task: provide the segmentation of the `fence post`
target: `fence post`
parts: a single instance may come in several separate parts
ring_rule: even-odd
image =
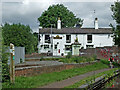
[[[15,65],[14,67],[15,54],[14,46],[11,42],[10,44],[10,53],[11,57],[10,66],[10,82],[13,83],[15,82]]]

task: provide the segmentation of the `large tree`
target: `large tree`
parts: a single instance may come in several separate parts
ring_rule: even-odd
[[[34,52],[34,49],[37,42],[36,43],[37,39],[32,33],[32,31],[29,26],[27,26],[20,24],[13,24],[11,25],[7,23],[3,26],[2,36],[3,34],[4,45],[5,45],[9,46],[11,42],[12,43],[15,44],[13,45],[20,47],[18,46],[22,47],[26,47],[25,48],[26,53],[30,53]]]
[[[118,1],[113,4],[115,5],[111,5],[111,9],[113,13],[113,15],[112,16],[114,20],[115,20],[117,25],[116,24],[116,28],[114,27],[113,26],[114,36],[115,45],[116,45],[120,46],[120,2]],[[112,25],[111,24],[111,26],[112,26]]]
[[[70,11],[66,8],[68,7],[66,7],[62,4],[56,4],[58,5],[53,5],[49,7],[46,11],[44,11],[40,17],[38,19],[40,23],[40,27],[41,26],[46,28],[51,27],[51,24],[56,24],[52,27],[57,27],[57,21],[60,16],[60,18],[62,23],[62,27],[72,27],[76,24],[80,24],[81,27],[83,23],[83,20],[79,18],[78,18],[73,14],[74,13]]]

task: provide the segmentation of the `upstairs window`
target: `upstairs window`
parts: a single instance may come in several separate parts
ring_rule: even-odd
[[[66,35],[66,43],[71,43],[71,35]]]
[[[45,43],[50,43],[50,35],[45,35]]]
[[[92,43],[92,35],[87,35],[87,43]]]

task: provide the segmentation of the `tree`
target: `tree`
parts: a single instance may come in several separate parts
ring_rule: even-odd
[[[76,24],[80,24],[81,27],[83,23],[83,20],[79,18],[75,18],[77,17],[73,14],[74,13],[70,11],[66,8],[68,7],[66,7],[62,4],[56,4],[58,5],[53,5],[49,7],[46,11],[44,11],[40,17],[38,19],[39,23],[40,21],[40,26],[44,27],[45,28],[51,27],[51,24],[56,24],[52,27],[56,28],[57,26],[57,21],[59,17],[60,17],[62,25],[62,27],[72,27]]]
[[[2,36],[3,34],[4,45],[5,45],[9,46],[11,42],[12,43],[15,44],[13,45],[20,47],[18,46],[22,47],[26,47],[25,48],[26,53],[30,53],[34,52],[34,49],[36,41],[36,37],[34,37],[34,34],[33,36],[32,31],[29,26],[27,26],[20,24],[13,24],[11,25],[7,23],[5,23],[5,25],[3,27]]]
[[[35,40],[34,49],[36,53],[38,50],[37,46],[38,44],[38,33],[35,32],[33,33]]]
[[[2,67],[2,68],[0,68],[0,71],[2,71],[2,78],[0,79],[2,82],[5,82],[10,80],[10,76],[9,76],[9,67],[7,63],[8,63],[8,56],[9,54],[6,52],[7,51],[7,47],[6,46],[4,46],[4,44],[3,44],[4,42],[3,42],[3,38],[2,38],[2,27],[0,26],[0,58],[1,60],[0,60],[0,67]],[[1,79],[2,79],[2,80]]]
[[[113,16],[113,18],[116,22],[117,23],[116,28],[111,25],[113,27],[114,37],[115,45],[116,45],[120,46],[120,2],[118,1],[113,4],[115,5],[111,5],[111,9],[113,13],[112,18]]]

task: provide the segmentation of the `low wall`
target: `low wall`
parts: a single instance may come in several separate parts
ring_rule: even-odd
[[[31,54],[27,54],[26,53],[25,58],[31,58],[38,57],[47,56],[47,53],[43,53],[39,54],[37,53],[33,53]]]
[[[29,76],[38,75],[44,73],[57,72],[68,69],[76,68],[81,67],[88,65],[91,65],[97,62],[87,62],[87,63],[73,64],[64,64],[60,65],[46,66],[38,66],[30,68],[22,67],[24,68],[16,68],[15,72],[15,76]]]
[[[90,57],[95,55],[97,58],[98,59],[109,59],[111,55],[112,56],[116,59],[119,60],[120,58],[120,47],[114,46],[110,47],[106,46],[107,47],[102,47],[92,48],[84,49],[80,49],[80,56],[85,56]]]

